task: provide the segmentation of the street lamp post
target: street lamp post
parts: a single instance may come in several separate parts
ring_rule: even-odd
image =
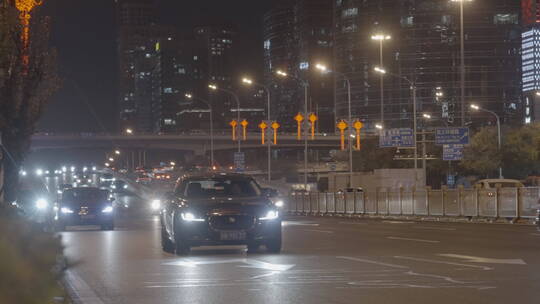
[[[266,91],[267,97],[267,119],[269,124],[271,124],[271,92],[268,86],[255,82],[253,80],[246,78],[242,78],[242,82],[247,85],[255,85],[261,87]],[[267,177],[268,181],[271,181],[271,142],[268,138],[267,143]]]
[[[469,2],[473,0],[450,0],[453,2],[459,2],[460,6],[460,65],[461,99],[461,125],[465,127],[465,53],[464,42],[465,44],[464,37],[464,2],[467,1]]]
[[[381,68],[382,67],[384,66],[383,59],[383,42],[391,39],[391,35],[380,34],[376,34],[371,37],[371,39],[379,42],[379,46],[380,60],[379,64]],[[381,74],[380,79],[380,122],[384,127],[384,75]]]
[[[238,95],[233,92],[233,91],[221,88],[216,85],[212,84],[211,84],[208,86],[210,90],[217,91],[221,91],[229,94],[233,96],[236,102],[237,106],[237,122],[240,123],[240,103]],[[238,136],[237,145],[238,143],[238,151],[240,154],[241,150],[241,138],[242,137]]]
[[[406,77],[391,73],[387,72],[384,68],[380,67],[374,67],[374,71],[383,75],[387,74],[392,76],[398,78],[405,80],[409,85],[412,92],[413,102],[413,127],[414,149],[414,164],[415,186],[416,188],[418,177],[417,178],[418,161],[417,135],[417,87],[415,82]]]
[[[205,104],[209,107],[210,113],[209,111],[210,135],[210,146],[211,152],[210,150],[211,158],[211,163],[210,167],[213,168],[214,166],[214,140],[213,119],[213,108],[211,105],[211,103],[203,99],[194,97],[193,95],[188,93],[189,94],[185,94],[185,97],[189,99],[195,99]]]
[[[502,143],[501,127],[499,115],[492,111],[485,109],[473,104],[473,105],[470,106],[473,110],[485,112],[495,116],[496,117],[498,136],[498,148],[499,152],[501,151]],[[502,179],[503,175],[502,166],[499,166],[499,178]]]
[[[353,122],[352,121],[351,93],[351,87],[350,80],[347,75],[341,72],[335,71],[330,71],[326,66],[321,64],[316,64],[316,68],[322,72],[328,72],[328,73],[332,72],[339,75],[344,78],[347,85],[348,91],[347,89],[348,96],[347,94],[348,100],[348,121],[349,131],[351,131]],[[348,140],[349,156],[349,187],[352,187],[353,175],[353,159],[352,154],[353,156],[352,139],[352,132],[349,132]],[[334,111],[338,112],[335,109]]]
[[[306,190],[307,192],[308,174],[308,132],[307,128],[304,128],[304,190]],[[307,118],[303,121],[307,121],[308,109],[308,87],[309,85],[307,81],[301,79],[296,76],[291,76],[292,78],[301,83],[304,87],[304,114]],[[277,69],[276,74],[281,77],[289,77],[288,73]]]

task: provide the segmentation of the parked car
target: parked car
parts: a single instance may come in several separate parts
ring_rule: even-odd
[[[263,192],[254,179],[246,175],[232,174],[209,174],[183,177],[178,182],[170,200],[166,202],[161,213],[162,237],[162,246],[164,250],[170,252],[175,251],[180,255],[189,253],[191,247],[210,245],[247,245],[249,252],[255,251],[263,244],[269,252],[277,253],[281,251],[281,246],[282,237],[280,212]]]
[[[137,178],[136,179],[136,183],[145,184],[150,184],[152,180],[151,177],[146,174],[139,174]]]

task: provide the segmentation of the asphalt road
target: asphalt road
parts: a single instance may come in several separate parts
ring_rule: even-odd
[[[195,249],[189,257],[178,257],[161,251],[158,218],[140,214],[125,213],[118,219],[116,231],[78,230],[61,233],[68,257],[75,265],[68,271],[66,278],[70,286],[77,294],[79,303],[105,304],[172,303],[431,303],[540,303],[540,233],[534,227],[485,224],[414,223],[408,222],[365,220],[342,218],[289,218],[284,223],[284,249],[282,254],[247,254],[242,247]]]

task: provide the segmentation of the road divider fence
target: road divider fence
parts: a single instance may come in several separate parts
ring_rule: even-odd
[[[540,193],[540,187],[532,188],[466,189],[462,188],[456,189],[449,189],[433,190],[429,188],[412,190],[404,189],[380,189],[372,191],[354,192],[321,193],[317,192],[291,194],[285,208],[290,213],[316,215],[334,214],[351,215],[412,216],[463,217],[472,217],[518,219],[534,219],[538,208]]]

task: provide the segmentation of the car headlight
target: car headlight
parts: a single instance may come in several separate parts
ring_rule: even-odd
[[[123,188],[126,189],[128,188],[128,185],[124,185]]]
[[[75,212],[71,209],[66,207],[63,207],[59,210],[64,214],[71,214]]]
[[[151,202],[151,209],[155,211],[155,210],[159,210],[161,207],[161,200],[157,199],[156,199]]]
[[[102,213],[111,213],[113,212],[113,208],[112,206],[109,206],[105,207],[102,211]]]
[[[206,221],[202,218],[197,218],[193,213],[187,212],[181,214],[181,218],[185,221],[192,222],[203,222]]]
[[[48,204],[47,200],[46,200],[42,198],[43,199],[39,199],[36,201],[36,205],[37,209],[42,210],[46,208],[47,208]]]
[[[279,216],[279,215],[278,211],[272,210],[270,211],[268,211],[264,217],[260,217],[259,220],[273,220],[278,218]]]
[[[284,206],[284,202],[283,200],[279,200],[275,202],[275,206],[281,208]]]
[[[111,187],[112,189],[116,189],[116,185],[112,185]]]
[[[57,194],[61,194],[64,192],[61,190],[57,190]]]

